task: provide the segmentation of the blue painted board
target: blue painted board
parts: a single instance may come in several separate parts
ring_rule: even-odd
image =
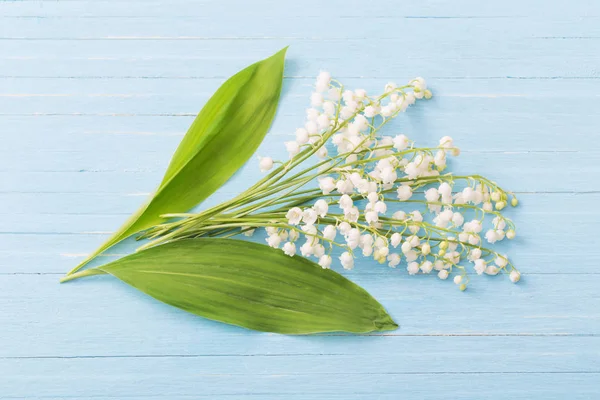
[[[600,399],[600,241],[598,237],[600,190],[600,2],[580,0],[482,2],[477,0],[384,2],[301,0],[260,0],[250,3],[239,0],[0,0],[0,399],[303,399]],[[345,275],[377,296],[402,327],[387,334],[298,337],[259,333],[204,320],[157,302],[107,276],[59,286],[58,278],[102,242],[154,190],[175,147],[204,102],[229,75],[289,44],[283,97],[276,121],[257,154],[286,158],[283,144],[302,123],[313,77],[324,68],[350,87],[378,91],[391,79],[400,83],[419,75],[427,77],[435,98],[411,109],[389,128],[389,134],[403,132],[423,144],[434,144],[440,136],[451,135],[464,152],[450,164],[453,172],[485,174],[519,195],[521,205],[507,213],[518,224],[518,239],[499,245],[523,271],[522,283],[513,286],[505,276],[474,277],[466,293],[432,276],[408,276],[406,271],[364,262]],[[202,207],[227,200],[261,176],[254,158]],[[115,248],[96,262],[104,262],[131,252],[137,245],[131,240]]]

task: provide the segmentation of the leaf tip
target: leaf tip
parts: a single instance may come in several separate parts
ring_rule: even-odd
[[[270,58],[279,60],[280,58],[282,61],[285,60],[286,54],[289,47],[289,45],[282,48],[282,49],[277,52],[272,56]]]
[[[373,322],[375,327],[377,331],[389,331],[396,330],[399,326],[391,317],[390,315],[385,312],[383,312],[381,316],[375,320]]]

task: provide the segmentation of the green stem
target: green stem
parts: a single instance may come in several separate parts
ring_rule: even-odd
[[[70,281],[80,278],[90,276],[106,274],[106,272],[102,270],[95,268],[91,269],[89,269],[75,273],[65,276],[60,279],[60,283],[64,283]]]

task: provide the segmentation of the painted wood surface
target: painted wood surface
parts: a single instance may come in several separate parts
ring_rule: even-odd
[[[0,1],[0,363],[0,399],[9,399],[385,399],[600,399],[600,243],[598,236],[600,189],[600,2],[592,0],[516,1],[436,0],[389,2],[290,0],[110,0]],[[473,278],[470,289],[461,294],[452,283],[363,262],[346,275],[378,297],[402,327],[384,335],[326,335],[298,337],[256,333],[204,320],[156,302],[106,276],[59,286],[58,278],[102,242],[154,189],[175,147],[198,110],[223,80],[246,65],[289,44],[284,95],[276,121],[258,153],[284,157],[283,143],[302,121],[313,75],[325,68],[348,86],[378,89],[391,79],[401,82],[420,75],[428,79],[435,98],[410,110],[395,127],[426,145],[451,134],[464,152],[450,166],[456,172],[485,174],[518,193],[522,205],[509,212],[519,229],[516,241],[500,245],[523,271],[523,282],[515,286],[502,277]],[[214,204],[232,196],[260,176],[254,159],[206,203]],[[127,242],[100,259],[105,262],[135,248]]]

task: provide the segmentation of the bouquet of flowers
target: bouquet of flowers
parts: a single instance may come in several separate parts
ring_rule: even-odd
[[[501,213],[505,207],[518,205],[517,197],[481,175],[455,175],[447,171],[447,157],[457,157],[461,152],[450,136],[443,136],[436,147],[420,147],[403,133],[390,131],[389,122],[408,111],[413,104],[433,97],[423,78],[416,78],[403,85],[387,83],[380,94],[373,95],[361,89],[349,89],[323,71],[317,76],[304,125],[295,131],[295,140],[284,143],[290,158],[278,162],[267,156],[259,157],[258,166],[266,176],[234,198],[197,213],[185,213],[224,183],[255,151],[269,128],[279,99],[285,50],[247,68],[227,81],[201,111],[179,147],[156,194],[107,243],[65,277],[63,282],[88,275],[111,274],[160,300],[205,317],[258,330],[288,333],[309,333],[329,331],[363,332],[394,329],[398,327],[379,303],[360,288],[330,269],[335,259],[345,269],[353,269],[359,256],[371,258],[392,268],[404,265],[409,275],[432,274],[444,280],[450,277],[461,290],[466,290],[472,275],[507,273],[512,283],[520,280],[520,274],[507,256],[492,249],[493,243],[516,237],[515,224]],[[86,263],[112,245],[137,232],[137,238],[149,240],[135,254],[97,268],[80,270]],[[238,235],[252,236],[258,228],[267,231],[266,246],[231,238]]]

